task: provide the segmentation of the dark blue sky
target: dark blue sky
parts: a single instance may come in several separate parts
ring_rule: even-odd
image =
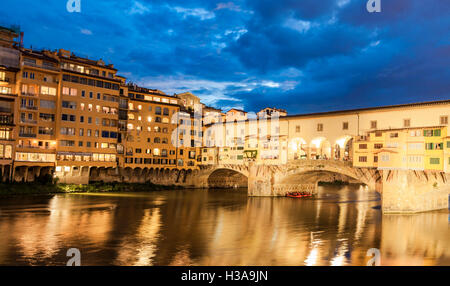
[[[315,112],[443,99],[450,99],[450,0],[382,0],[382,12],[369,14],[366,9],[366,0],[178,0],[171,1],[153,0],[81,0],[82,13],[67,13],[65,0],[2,0],[2,6],[9,9],[0,9],[0,25],[19,24],[25,33],[25,46],[54,49],[63,48],[93,59],[102,58],[107,62],[114,63],[120,74],[146,87],[160,89],[170,94],[190,91],[201,97],[206,104],[225,109],[236,107],[252,111],[269,106],[284,108],[291,113]]]

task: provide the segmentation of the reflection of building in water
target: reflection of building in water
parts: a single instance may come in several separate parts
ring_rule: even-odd
[[[140,225],[135,233],[129,233],[129,235],[124,238],[120,244],[120,248],[118,251],[118,256],[116,260],[118,265],[141,266],[149,266],[153,265],[153,259],[156,255],[157,248],[156,244],[158,240],[161,226],[161,216],[159,208],[146,209],[142,219]]]
[[[55,196],[49,200],[45,199],[42,203],[20,211],[15,210],[11,217],[3,218],[0,227],[0,232],[2,240],[18,248],[18,252],[24,257],[24,261],[20,262],[26,264],[43,264],[45,260],[45,265],[65,265],[63,261],[53,259],[56,256],[66,257],[66,251],[70,248],[88,244],[95,245],[100,249],[104,248],[109,236],[113,222],[114,214],[111,210],[114,206],[110,204],[89,204],[75,196]],[[7,254],[0,250],[0,257],[7,257]],[[70,245],[66,245],[70,241]]]
[[[162,210],[164,225],[171,225],[174,229],[162,229],[161,235],[167,238],[166,243],[158,242],[158,253],[155,259],[156,265],[178,265],[182,264],[193,265],[346,265],[350,264],[365,265],[367,249],[378,246],[376,237],[380,235],[376,225],[366,225],[366,220],[372,220],[380,213],[375,210],[364,213],[355,208],[355,203],[348,203],[355,199],[357,190],[343,189],[343,193],[352,193],[338,199],[343,203],[339,204],[332,200],[319,203],[327,205],[317,213],[317,201],[279,200],[256,198],[247,200],[244,196],[241,204],[231,204],[218,200],[217,194],[206,196],[195,203],[195,208],[189,203],[178,202],[178,206],[185,205],[177,210],[164,206]],[[192,221],[196,222],[194,227]]]
[[[397,215],[383,216],[382,226],[381,247],[381,265],[413,265],[417,266],[439,264],[449,265],[450,261],[450,240],[449,242],[450,233],[448,217],[448,212],[443,211],[441,212],[425,213],[410,215]]]

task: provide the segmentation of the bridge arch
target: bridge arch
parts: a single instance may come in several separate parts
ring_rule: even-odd
[[[207,184],[208,188],[248,188],[248,175],[244,174],[244,173],[237,170],[226,168],[218,168],[209,173],[207,180]]]
[[[376,174],[366,173],[361,170],[352,167],[350,163],[336,160],[306,160],[289,164],[287,171],[277,175],[276,184],[295,184],[303,182],[309,183],[326,182],[331,182],[337,180],[359,183],[367,185],[371,188],[375,188],[375,182]]]

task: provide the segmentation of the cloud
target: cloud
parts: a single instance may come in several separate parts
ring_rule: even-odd
[[[218,3],[215,9],[216,10],[228,9],[229,10],[238,12],[242,11],[240,6],[239,6],[232,2],[228,2],[226,3]]]
[[[202,20],[206,20],[215,18],[215,16],[214,12],[207,11],[206,9],[202,8],[189,8],[177,7],[172,8],[177,12],[177,13],[182,14],[183,18],[185,18],[189,16],[196,17]]]
[[[130,15],[134,15],[136,14],[141,15],[148,14],[146,13],[150,12],[150,8],[141,3],[137,1],[134,1],[132,7],[129,9],[128,14]]]
[[[306,32],[311,28],[311,22],[309,21],[298,20],[291,18],[289,18],[285,21],[284,26],[295,30],[301,33]]]
[[[419,1],[404,0],[382,1],[382,13],[367,13],[366,1],[346,0],[210,0],[100,0],[83,2],[83,13],[67,13],[64,5],[45,5],[33,0],[3,0],[10,10],[0,10],[0,19],[7,19],[13,24],[20,24],[25,34],[25,45],[53,49],[64,48],[93,59],[103,58],[107,62],[114,63],[120,74],[150,88],[157,88],[169,93],[192,91],[208,104],[218,107],[238,107],[254,111],[269,106],[287,109],[290,113],[311,112],[449,98],[450,82],[449,17],[450,1],[437,0]],[[89,42],[85,42],[86,36],[95,34]]]
[[[85,35],[92,35],[93,34],[91,30],[87,29],[81,29],[80,32]]]

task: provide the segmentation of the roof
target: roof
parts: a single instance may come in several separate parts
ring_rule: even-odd
[[[450,98],[449,100],[431,101],[415,103],[404,104],[396,105],[392,105],[373,107],[357,109],[334,111],[314,113],[302,114],[282,116],[281,118],[305,117],[318,116],[338,115],[351,114],[361,112],[380,110],[400,108],[427,106],[445,104],[450,104]]]
[[[33,57],[56,63],[60,62],[59,61],[57,58],[56,54],[55,57],[51,57],[46,54],[44,50],[39,51],[28,49],[21,49],[21,53],[26,56]]]
[[[16,35],[18,35],[18,29],[19,29],[18,27],[14,27],[8,28],[9,27],[0,26],[0,32],[5,32],[12,33]]]
[[[267,107],[265,108],[260,110],[260,112],[263,111],[267,110],[267,109],[286,113],[288,112],[284,109],[281,109],[273,107]]]
[[[245,111],[240,109],[234,108],[231,109],[226,112],[227,113],[234,110],[235,111],[243,112],[244,113],[249,113]]]
[[[221,112],[223,110],[215,108],[210,106],[204,105],[203,109],[204,108],[205,109],[217,111]]]

